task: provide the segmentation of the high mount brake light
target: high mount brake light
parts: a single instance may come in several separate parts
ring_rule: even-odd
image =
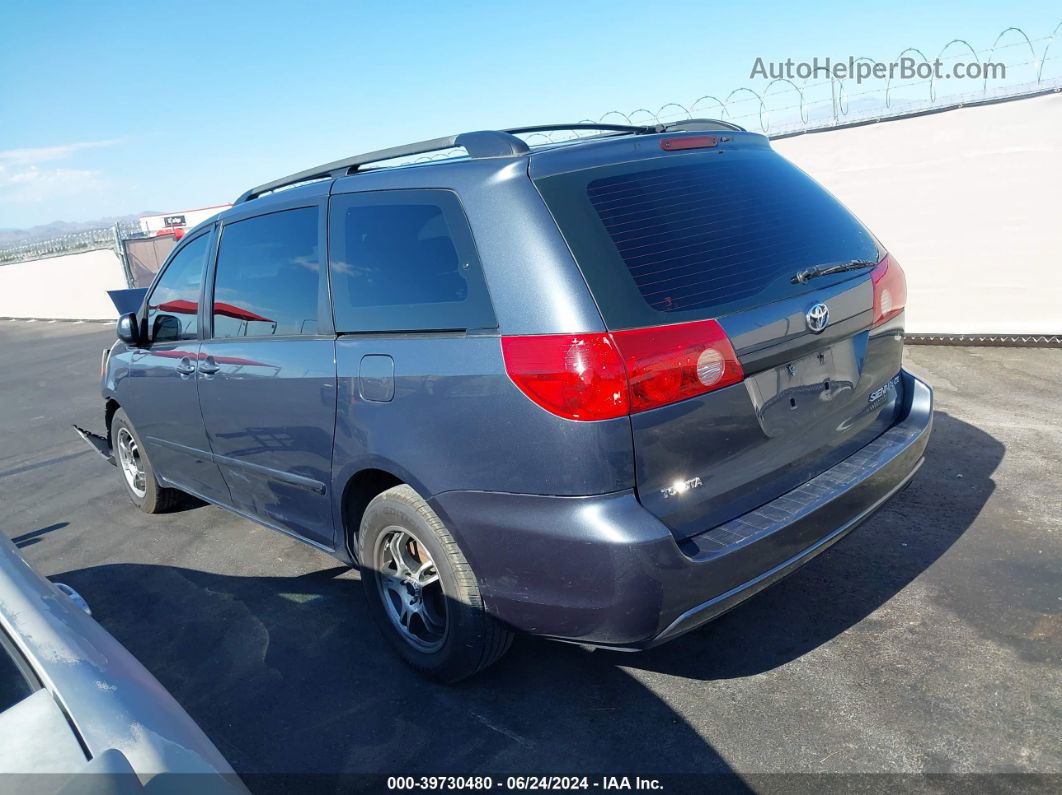
[[[671,138],[662,138],[660,141],[660,148],[665,151],[675,151],[702,148],[710,148],[717,145],[717,136],[687,136]]]
[[[886,254],[871,272],[873,287],[873,306],[874,316],[871,327],[875,327],[884,323],[904,310],[907,298],[906,277],[901,267],[890,254]]]
[[[716,320],[703,321],[607,333],[502,337],[502,346],[507,372],[515,384],[536,404],[559,416],[575,420],[603,420],[651,409],[699,395],[741,381],[744,375],[728,337]]]

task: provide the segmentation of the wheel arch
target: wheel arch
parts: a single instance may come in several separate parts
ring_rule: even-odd
[[[341,509],[343,540],[347,553],[353,561],[358,561],[357,550],[357,537],[360,530],[360,523],[366,509],[373,498],[390,488],[399,485],[411,485],[389,469],[377,467],[367,467],[352,474],[347,480],[342,493]]]
[[[111,430],[114,416],[121,406],[113,397],[107,397],[105,401],[105,427],[108,440],[111,438]]]

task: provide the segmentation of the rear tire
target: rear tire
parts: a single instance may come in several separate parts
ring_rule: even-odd
[[[497,661],[511,645],[512,633],[486,612],[474,573],[451,534],[437,515],[410,486],[402,484],[380,494],[369,503],[362,518],[358,542],[363,585],[373,618],[396,652],[419,673],[435,681],[453,683],[477,673]]]
[[[122,482],[131,502],[147,514],[156,514],[169,511],[180,505],[184,495],[179,490],[162,487],[156,478],[143,443],[123,409],[119,408],[113,416],[111,427],[111,445]]]

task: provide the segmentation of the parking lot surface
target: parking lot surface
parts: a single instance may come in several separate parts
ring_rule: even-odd
[[[672,772],[1062,772],[1062,351],[994,348],[910,347],[907,364],[936,389],[936,424],[924,466],[909,488],[852,535],[795,574],[707,627],[651,652],[619,655],[521,637],[501,663],[474,680],[449,688],[425,683],[397,661],[370,621],[357,575],[316,550],[209,505],[154,518],[139,513],[127,500],[117,475],[72,432],[71,423],[102,431],[98,375],[100,352],[114,337],[110,325],[0,321],[0,526],[39,571],[80,591],[100,621],[145,664],[193,716],[239,772],[529,773]]]

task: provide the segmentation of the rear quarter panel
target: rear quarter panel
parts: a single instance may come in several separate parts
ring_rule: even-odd
[[[561,419],[539,408],[518,390],[505,373],[499,336],[431,335],[341,336],[336,347],[339,382],[333,493],[340,497],[346,481],[362,468],[382,468],[404,479],[426,497],[454,489],[564,495],[600,494],[628,488],[633,484],[633,459],[628,418],[599,422],[575,422]],[[394,398],[386,402],[364,400],[356,383],[363,356],[390,356],[394,362]]]

